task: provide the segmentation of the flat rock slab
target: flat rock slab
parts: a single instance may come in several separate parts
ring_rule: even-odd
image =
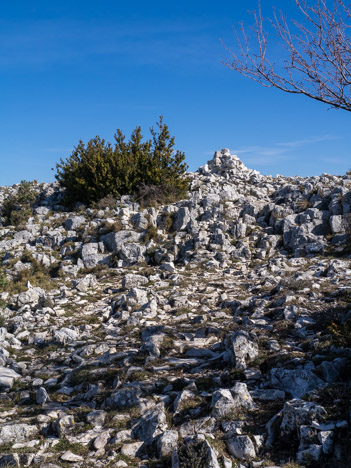
[[[66,451],[60,458],[61,460],[69,462],[79,462],[84,460],[83,457],[80,456],[72,453],[71,451]]]
[[[0,387],[11,388],[16,380],[21,377],[20,375],[13,370],[8,368],[2,367],[0,367]]]
[[[324,384],[324,382],[312,372],[302,369],[293,369],[273,368],[270,372],[271,384],[273,388],[277,388],[290,393],[293,398],[299,398],[319,386]]]
[[[0,444],[25,441],[34,437],[38,435],[39,431],[38,427],[33,425],[23,424],[7,424],[0,427]]]

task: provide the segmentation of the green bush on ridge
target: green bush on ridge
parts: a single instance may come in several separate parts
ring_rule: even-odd
[[[22,180],[16,193],[7,197],[3,203],[1,211],[1,215],[4,217],[5,225],[12,225],[19,228],[24,227],[24,224],[27,222],[28,218],[32,216],[33,212],[32,208],[36,198],[35,194],[33,190],[33,185],[36,181],[31,182],[24,180]]]
[[[114,136],[116,142],[114,146],[97,136],[89,141],[86,146],[81,140],[67,161],[61,160],[56,166],[57,171],[56,178],[61,186],[65,188],[65,200],[68,205],[80,202],[91,205],[108,196],[135,195],[141,199],[148,198],[148,193],[157,193],[162,203],[168,198],[177,199],[184,197],[188,188],[188,182],[185,176],[187,166],[184,162],[185,156],[183,152],[173,150],[174,137],[170,137],[167,125],[164,125],[162,115],[157,125],[157,130],[150,128],[152,139],[144,141],[141,132],[141,127],[136,127],[131,136],[130,141],[126,142],[123,134],[119,128]],[[145,190],[145,187],[157,187],[157,190]]]

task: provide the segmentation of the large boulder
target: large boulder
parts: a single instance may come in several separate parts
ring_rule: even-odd
[[[156,437],[164,432],[167,428],[166,416],[165,411],[164,403],[159,403],[154,407],[144,413],[141,417],[136,425],[133,429],[133,436],[138,439],[143,441],[146,443],[152,443],[155,438]]]
[[[177,447],[179,436],[177,431],[175,430],[166,430],[166,431],[162,433],[157,441],[157,447],[158,453],[160,458],[172,454],[173,450]]]
[[[117,232],[112,232],[102,236],[101,240],[104,244],[108,250],[118,253],[121,250],[122,246],[128,243],[133,243],[138,242],[142,239],[142,234],[131,230],[122,230]]]
[[[254,409],[255,405],[253,401],[245,383],[237,382],[231,390],[223,389],[218,390],[213,393],[211,402],[212,414],[214,417],[221,418],[230,416],[234,417],[235,413],[239,411],[240,413],[240,409]]]
[[[135,274],[129,273],[131,274],[126,274],[122,279],[122,288],[127,289],[145,285],[149,281],[147,277],[141,275]]]
[[[17,306],[20,307],[24,305],[28,304],[32,306],[38,304],[40,298],[44,296],[45,296],[45,291],[39,287],[32,287],[30,284],[28,290],[21,293],[17,296]]]
[[[330,217],[330,227],[333,234],[339,234],[344,232],[345,230],[345,225],[343,216],[339,215],[334,215]]]
[[[221,418],[233,415],[234,410],[237,408],[234,401],[233,397],[231,393],[228,389],[221,389],[214,392],[212,396],[211,405],[212,411],[212,415],[217,418]]]
[[[81,254],[82,258],[85,268],[92,268],[96,266],[96,265],[103,264],[107,262],[107,255],[103,253],[99,253],[99,244],[97,243],[88,243],[83,245]]]
[[[65,327],[55,331],[53,337],[55,341],[63,345],[70,344],[68,343],[73,343],[78,339],[79,335],[79,334],[76,330]]]
[[[298,398],[325,383],[311,371],[303,369],[295,369],[273,368],[270,372],[270,382],[272,387],[280,389],[291,394],[292,397]]]
[[[31,439],[39,434],[39,430],[37,426],[33,425],[25,424],[3,424],[0,428],[0,444],[3,444],[15,442],[23,442]]]
[[[245,369],[247,366],[247,361],[255,359],[258,355],[258,347],[256,343],[251,339],[249,334],[244,330],[234,332],[228,340],[227,350],[232,361],[235,367],[239,369]]]
[[[186,229],[187,226],[191,219],[189,208],[185,207],[181,207],[177,212],[174,219],[173,226],[173,230],[176,232]]]
[[[86,220],[84,216],[74,216],[67,219],[64,224],[65,228],[70,231],[71,230],[75,230],[79,228],[80,226],[86,222]]]
[[[33,234],[29,231],[27,230],[23,230],[15,233],[13,236],[14,241],[18,244],[27,244],[33,240],[34,238]]]
[[[83,278],[79,280],[74,282],[74,284],[77,290],[81,292],[86,292],[93,287],[94,287],[97,281],[95,276],[90,274],[88,274]]]
[[[132,243],[127,243],[121,246],[119,253],[120,258],[129,264],[133,264],[144,261],[145,259],[146,247],[143,245],[137,243],[131,242]]]
[[[248,435],[239,435],[228,438],[227,442],[227,446],[228,452],[236,458],[240,460],[249,460],[256,457],[256,453],[254,445],[252,441]]]
[[[323,407],[313,402],[309,402],[296,398],[285,403],[282,412],[283,419],[280,425],[280,431],[282,435],[291,435],[292,433],[296,433],[301,425],[308,425],[315,421],[321,420],[326,417],[327,413]]]

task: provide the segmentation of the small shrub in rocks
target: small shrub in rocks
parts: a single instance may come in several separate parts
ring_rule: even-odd
[[[12,225],[16,227],[21,228],[25,224],[29,217],[31,217],[33,213],[32,207],[35,200],[36,196],[33,190],[33,183],[35,182],[30,182],[23,180],[20,184],[18,189],[16,193],[11,195],[6,198],[3,204],[1,213],[5,221],[5,225]]]
[[[179,450],[179,460],[181,468],[204,468],[208,466],[208,447],[205,441],[194,441],[188,443],[181,446]]]

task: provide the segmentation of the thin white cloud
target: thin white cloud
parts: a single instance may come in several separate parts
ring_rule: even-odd
[[[308,144],[316,143],[326,141],[337,140],[342,138],[343,137],[332,135],[320,135],[322,136],[318,136],[307,139],[297,140],[292,141],[288,142],[283,142],[277,143],[277,145],[292,148],[300,147],[305,145]]]
[[[278,142],[270,146],[249,146],[231,150],[231,152],[238,155],[245,154],[245,161],[251,164],[267,165],[284,160],[288,160],[291,153],[298,148],[301,148],[307,145],[318,143],[325,141],[329,141],[341,139],[342,137],[331,135],[322,135],[309,138],[294,140],[287,142]]]
[[[267,147],[261,146],[249,146],[244,148],[231,150],[232,153],[237,154],[243,154],[254,153],[258,155],[271,156],[276,155],[283,154],[289,151],[289,149],[285,148],[280,148],[276,146]]]

